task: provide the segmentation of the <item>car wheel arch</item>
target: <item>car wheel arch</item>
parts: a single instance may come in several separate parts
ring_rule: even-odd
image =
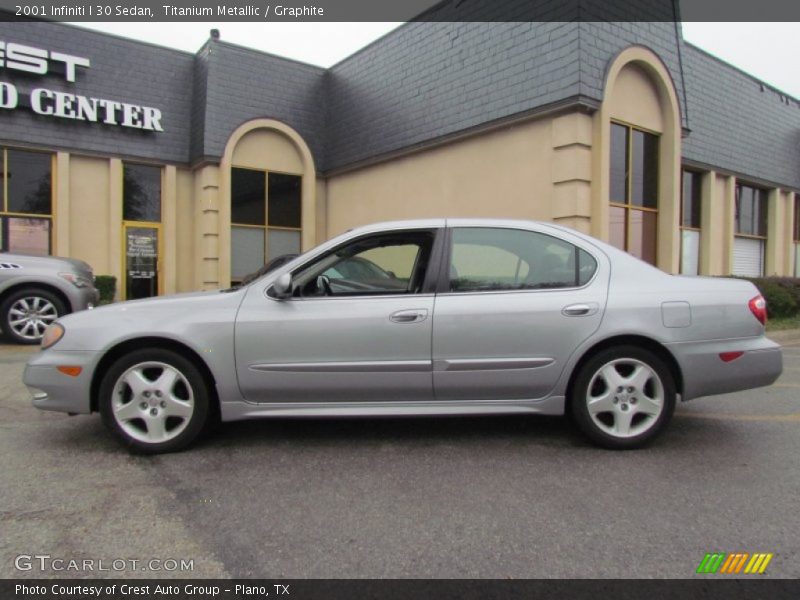
[[[46,291],[55,295],[63,304],[66,310],[66,314],[70,314],[73,310],[72,304],[66,294],[56,286],[47,283],[34,280],[17,282],[7,288],[3,289],[0,293],[0,305],[11,295],[23,290],[29,290],[33,291],[38,290]]]
[[[679,364],[672,353],[661,343],[645,336],[630,334],[610,337],[597,342],[585,351],[574,365],[570,374],[566,389],[565,413],[569,414],[574,384],[584,364],[598,353],[609,348],[620,346],[636,346],[652,352],[661,359],[670,370],[674,380],[676,389],[679,396],[683,393],[684,386],[683,377]]]
[[[130,339],[125,340],[108,349],[98,362],[94,370],[90,391],[91,411],[96,413],[99,409],[99,391],[103,377],[112,364],[125,355],[136,350],[151,348],[158,348],[171,350],[181,355],[192,362],[200,372],[208,388],[213,416],[219,417],[219,399],[214,375],[208,365],[196,351],[187,345],[173,339],[167,338],[150,336]]]

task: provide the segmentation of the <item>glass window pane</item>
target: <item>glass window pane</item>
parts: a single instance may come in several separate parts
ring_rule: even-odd
[[[450,274],[450,291],[481,291],[523,289],[543,289],[575,286],[579,277],[576,265],[576,249],[573,245],[548,235],[520,230],[484,228],[465,228],[454,230]],[[589,278],[594,270],[593,259],[586,263]]]
[[[265,264],[265,230],[260,228],[232,226],[231,231],[231,277],[235,280],[239,280],[246,275],[259,269]]]
[[[268,217],[270,226],[301,228],[301,176],[270,173],[268,183]]]
[[[232,168],[231,179],[231,215],[232,223],[255,225],[265,225],[266,179],[266,172],[249,169]]]
[[[651,208],[657,208],[658,192],[658,136],[633,129],[632,136],[633,140],[631,173],[632,177],[632,197],[631,204]]]
[[[757,221],[754,225],[754,234],[757,235],[767,237],[768,201],[768,192],[765,190],[755,190],[754,192],[757,205],[757,209],[755,209],[757,217]]]
[[[681,274],[688,275],[699,275],[700,232],[691,230],[683,230],[681,233],[682,240],[681,255]]]
[[[51,154],[13,150],[7,150],[8,166],[7,176],[8,190],[8,211],[12,212],[34,214],[51,214],[52,195]]]
[[[793,229],[794,233],[793,238],[796,241],[800,241],[800,194],[795,194],[794,199],[794,224]]]
[[[681,208],[681,225],[687,227],[700,228],[701,224],[701,190],[702,178],[701,174],[690,171],[683,171],[682,207]]]
[[[295,294],[300,296],[355,295],[420,293],[433,243],[433,234],[427,230],[407,232],[395,232],[355,240],[320,257],[310,266],[295,275]],[[327,286],[320,284],[319,276],[327,277]],[[270,229],[270,236],[275,231]]]
[[[626,233],[626,221],[627,209],[619,207],[611,206],[609,217],[609,243],[618,249],[627,250]]]
[[[159,233],[158,229],[150,227],[125,227],[125,238],[126,251],[125,296],[127,300],[147,298],[158,295],[158,269]]]
[[[737,186],[736,224],[737,226],[736,232],[741,234],[752,235],[754,232],[753,194],[754,190],[747,186]]]
[[[22,218],[7,218],[7,228],[8,252],[45,256],[50,254],[50,242],[51,238],[50,231],[51,223],[50,219]]]
[[[628,198],[627,191],[628,155],[628,128],[612,123],[611,128],[610,179],[610,201],[622,203],[627,203]]]
[[[0,147],[0,210],[5,210],[5,180],[6,176],[5,169],[5,150]]]
[[[124,167],[123,186],[123,219],[129,221],[161,222],[161,168],[157,166],[129,164],[125,163]]]
[[[578,251],[579,266],[578,281],[578,285],[585,285],[593,276],[597,268],[597,261],[588,253],[582,249]]]
[[[646,211],[634,210],[630,210],[630,247],[628,250],[631,254],[650,264],[655,265],[656,261],[657,217],[657,213]]]
[[[267,255],[270,260],[286,254],[300,254],[301,236],[300,231],[292,231],[269,229],[267,239],[268,250]]]

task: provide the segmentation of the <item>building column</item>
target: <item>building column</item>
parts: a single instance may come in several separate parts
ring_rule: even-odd
[[[700,254],[700,275],[721,275],[723,271],[723,251],[722,247],[723,231],[718,225],[723,222],[723,205],[716,186],[717,175],[714,170],[703,174],[701,182],[701,221]]]
[[[55,182],[53,215],[55,227],[55,246],[52,254],[65,257],[70,257],[70,177],[69,152],[56,152]]]
[[[781,250],[783,257],[783,270],[782,274],[786,276],[794,276],[794,223],[795,213],[794,194],[790,191],[784,191],[782,194],[782,200],[784,208],[784,217],[782,225],[784,233],[784,238]]]
[[[769,189],[768,196],[767,231],[765,266],[765,276],[772,276],[782,274],[784,270],[783,257],[784,259],[783,247],[785,243],[785,235],[783,225],[785,217],[784,203],[783,193],[778,189]]]
[[[195,171],[195,249],[195,288],[202,290],[217,289],[220,285],[220,256],[219,191],[219,167],[215,165],[206,165]]]
[[[592,117],[582,113],[573,113],[553,118],[552,129],[553,157],[552,178],[553,188],[552,217],[555,222],[589,234],[591,230],[592,136]]]
[[[163,174],[162,197],[162,243],[163,255],[160,259],[163,279],[163,294],[174,294],[177,290],[177,171],[175,166],[169,165],[164,168]]]
[[[123,211],[123,162],[119,159],[110,159],[109,164],[109,232],[108,241],[109,271],[117,280],[115,299],[119,299],[121,295],[121,290],[124,283],[123,278],[123,246],[122,233]]]
[[[735,206],[736,178],[732,176],[719,177],[717,187],[721,194],[721,201],[723,209],[722,215],[723,219],[721,223],[723,262],[722,261],[723,270],[720,275],[731,275],[733,270],[733,253],[735,230]]]

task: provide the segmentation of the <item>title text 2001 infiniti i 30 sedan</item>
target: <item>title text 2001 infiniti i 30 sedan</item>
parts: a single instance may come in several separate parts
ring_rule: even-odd
[[[635,448],[649,441],[666,427],[677,401],[769,385],[782,373],[781,348],[764,336],[766,305],[753,284],[736,279],[670,276],[594,238],[555,225],[516,221],[444,219],[373,225],[348,232],[239,288],[122,303],[64,317],[47,330],[41,351],[28,362],[24,377],[37,408],[75,413],[99,411],[108,427],[130,448],[151,454],[186,447],[210,421],[289,416],[521,414],[571,414],[580,429],[594,442],[610,448]]]

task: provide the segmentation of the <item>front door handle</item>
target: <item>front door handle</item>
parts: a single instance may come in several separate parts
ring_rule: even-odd
[[[428,313],[427,309],[411,309],[407,310],[403,310],[395,312],[389,317],[392,322],[402,324],[421,322],[427,318]]]
[[[567,306],[562,309],[562,314],[565,316],[589,316],[595,314],[598,309],[598,305],[595,303],[581,303]]]

